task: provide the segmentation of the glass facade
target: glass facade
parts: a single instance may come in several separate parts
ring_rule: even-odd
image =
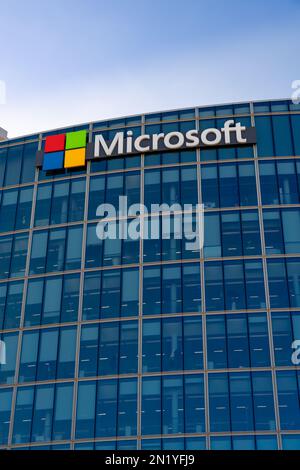
[[[120,130],[132,130],[134,135],[221,127],[228,118],[256,128],[258,145],[154,153],[88,162],[85,169],[46,173],[36,168],[36,152],[44,146],[45,137],[62,130],[0,142],[0,340],[6,344],[6,363],[0,366],[0,449],[102,449],[111,450],[156,449],[188,450],[207,449],[300,449],[300,367],[292,363],[292,342],[300,339],[300,107],[288,101],[267,101],[188,109],[93,123],[68,130],[88,129],[90,142],[100,132],[109,140]],[[104,202],[118,206],[118,197],[128,196],[128,204],[205,204],[205,240],[203,250],[188,251],[183,240],[161,238],[153,240],[99,240],[96,235],[97,207]]]

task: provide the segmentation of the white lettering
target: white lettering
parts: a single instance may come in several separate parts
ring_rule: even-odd
[[[126,148],[127,153],[132,153],[132,142],[133,138],[132,140],[133,133],[132,131],[128,131],[127,133]]]
[[[296,340],[291,344],[292,349],[296,349],[295,350],[292,355],[291,360],[292,364],[295,365],[299,365],[300,363],[300,340]]]
[[[144,146],[142,146],[142,142],[147,140],[148,142],[150,139],[150,135],[149,135],[145,134],[147,135],[142,135],[138,137],[137,138],[135,141],[134,146],[137,152],[141,152],[141,153],[145,152],[150,151],[150,145]]]
[[[116,229],[117,227],[116,220],[111,221],[111,219],[116,219],[116,211],[114,206],[110,204],[102,204],[97,207],[96,215],[99,217],[103,217],[103,219],[97,224],[96,229],[97,238],[103,240],[108,239],[116,239]]]
[[[230,135],[232,131],[236,131],[236,128],[234,127],[229,127],[233,125],[234,125],[234,120],[228,120],[224,123],[224,127],[221,129],[225,136],[225,143],[228,144],[230,143],[231,139]]]
[[[121,132],[116,133],[112,141],[107,143],[101,134],[95,136],[95,158],[102,156],[103,154],[107,156],[116,156],[126,154],[138,153],[153,152],[165,149],[176,150],[183,148],[191,148],[201,146],[216,146],[220,144],[228,145],[233,144],[244,144],[248,142],[247,137],[247,127],[230,119],[224,122],[224,126],[220,129],[214,128],[209,128],[200,132],[194,129],[190,130],[185,133],[173,131],[166,134],[161,133],[150,135],[146,133],[135,138],[133,136],[133,131]],[[235,140],[232,139],[232,133],[235,133]],[[253,143],[252,139],[249,143]]]
[[[184,135],[180,132],[170,132],[165,136],[164,141],[165,146],[169,149],[177,149],[181,148],[184,144]],[[173,139],[178,141],[175,143],[171,143],[172,138]]]
[[[204,130],[201,135],[201,139],[204,145],[211,146],[217,145],[221,142],[222,138],[222,136],[221,132],[217,129],[211,128],[207,128],[209,129]],[[208,135],[210,134],[214,134],[215,135],[215,139],[211,140],[208,139]]]
[[[152,136],[152,140],[153,150],[158,150],[158,145],[160,140],[162,140],[165,136],[165,134],[161,133],[159,134],[155,134]]]
[[[240,125],[242,124],[238,123],[236,125],[236,132],[237,142],[240,143],[247,143],[247,139],[242,137],[242,132],[246,131],[246,127]]]
[[[200,140],[198,134],[199,133],[195,130],[191,130],[186,133],[186,137],[187,141],[186,143],[187,147],[195,147],[199,146]]]
[[[120,132],[117,132],[115,136],[110,145],[111,146],[108,146],[102,135],[96,135],[95,140],[95,157],[99,157],[100,155],[100,145],[101,145],[104,151],[107,156],[111,156],[113,153],[117,145],[118,150],[118,154],[122,154],[123,153],[124,143],[124,133]]]

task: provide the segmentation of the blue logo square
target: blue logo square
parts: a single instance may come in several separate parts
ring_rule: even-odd
[[[43,169],[45,171],[60,169],[64,168],[64,152],[62,151],[60,152],[56,152],[46,153],[44,154]]]

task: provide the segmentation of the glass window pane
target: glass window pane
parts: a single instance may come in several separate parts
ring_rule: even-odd
[[[299,378],[297,381],[297,376],[295,371],[281,371],[277,373],[277,382],[278,394],[280,417],[281,429],[286,430],[295,430],[299,429],[300,423],[300,416],[299,393]]]
[[[29,227],[30,223],[32,203],[33,193],[33,188],[31,187],[29,188],[25,188],[19,191],[18,205],[15,224],[15,229],[18,230],[24,229]]]
[[[66,245],[66,251],[65,270],[79,269],[81,264],[82,242],[82,227],[80,226],[78,227],[73,227],[68,229],[68,237]]]
[[[96,395],[96,382],[80,382],[78,388],[77,414],[76,429],[76,439],[87,438],[93,438],[94,436],[95,417]]]
[[[33,422],[32,423],[31,439],[33,442],[50,441],[51,439],[51,434],[53,413],[54,395],[54,385],[49,385],[45,386],[40,386],[36,388],[34,404]]]
[[[44,273],[45,271],[46,259],[47,251],[48,231],[43,231],[41,232],[35,232],[33,235],[31,254],[30,271],[31,274],[37,274]]]
[[[39,331],[25,331],[23,335],[21,357],[19,375],[19,382],[28,382],[36,380],[37,362],[38,355],[39,337]]]
[[[56,393],[54,410],[53,417],[53,421],[52,440],[66,440],[70,439],[71,429],[72,412],[73,398],[73,384],[56,384]]]
[[[23,161],[22,168],[21,183],[25,183],[34,181],[35,175],[35,171],[36,153],[38,149],[38,144],[39,143],[35,142],[33,143],[29,143],[24,145],[23,157],[22,159]]]
[[[23,388],[19,388],[17,394],[17,398],[16,402],[14,423],[13,434],[13,444],[27,443],[31,441],[31,430],[33,415],[34,391],[34,387],[27,387]]]
[[[71,186],[69,198],[68,217],[68,222],[82,221],[84,214],[85,193],[86,187],[86,183],[84,179],[76,180],[71,181]]]
[[[22,164],[23,145],[19,145],[8,148],[6,168],[4,185],[6,186],[19,184],[20,180]]]
[[[132,436],[136,435],[137,429],[137,379],[119,379],[118,406],[118,413],[117,436]]]
[[[142,384],[142,435],[157,435],[161,434],[161,377],[144,377]]]
[[[118,399],[118,380],[105,380],[98,382],[96,414],[96,437],[117,437],[117,425],[118,411],[117,407]]]
[[[52,188],[53,188],[52,184],[44,184],[38,186],[36,205],[35,212],[35,226],[45,226],[49,225],[50,219]]]
[[[55,272],[63,270],[64,266],[65,249],[66,239],[66,233],[67,233],[66,229],[58,229],[49,231],[49,235],[47,253],[47,259],[46,272]]]
[[[16,213],[17,208],[18,190],[10,190],[8,191],[3,191],[0,195],[0,199],[1,203],[0,208],[0,232],[6,232],[14,230]]]
[[[4,389],[0,390],[0,445],[5,445],[7,444],[8,436],[10,421],[11,407],[12,393],[12,389]]]
[[[164,434],[179,434],[184,432],[184,405],[183,382],[183,377],[181,376],[175,377],[172,376],[168,377],[162,377],[162,395],[163,393],[162,406],[163,411],[162,414],[162,429]]]
[[[16,358],[18,342],[18,334],[14,333],[10,333],[8,334],[4,334],[0,335],[1,342],[4,342],[5,348],[5,357],[4,363],[0,363],[0,384],[10,384],[14,383],[15,370],[16,364]]]
[[[257,431],[262,430],[267,430],[274,431],[276,427],[274,405],[273,391],[272,378],[270,372],[253,372],[252,375],[253,401],[254,416],[255,428]]]
[[[4,329],[19,328],[20,321],[21,315],[22,299],[23,293],[23,282],[13,282],[8,284],[7,288],[6,297],[6,301],[3,330]]]
[[[37,380],[50,380],[56,378],[56,369],[57,355],[58,343],[59,331],[55,329],[56,330],[41,330],[40,336],[39,351],[38,367],[37,372]]]
[[[212,432],[230,431],[230,412],[229,397],[228,380],[226,374],[212,374],[209,376],[210,418],[210,428]]]
[[[26,263],[28,243],[28,235],[22,235],[14,235],[14,241],[12,251],[11,263],[10,270],[10,277],[20,277],[24,276]]]
[[[58,359],[56,375],[57,379],[66,378],[70,378],[74,377],[75,369],[75,358],[76,346],[77,330],[75,326],[71,328],[62,328],[60,331],[60,335],[58,353],[57,361]]]
[[[202,375],[188,375],[184,377],[185,411],[185,433],[205,433],[205,415],[204,392],[204,380]]]
[[[52,203],[51,211],[50,224],[60,224],[68,222],[68,210],[69,188],[70,184],[68,180],[65,182],[58,182],[53,184]]]

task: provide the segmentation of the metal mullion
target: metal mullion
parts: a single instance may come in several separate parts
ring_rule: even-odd
[[[60,275],[76,274],[80,273],[80,269],[73,269],[69,271],[59,271],[46,273],[30,274],[26,276],[16,278],[12,278],[1,280],[0,279],[0,284],[13,282],[20,281],[25,281],[26,279],[30,280],[37,279],[54,277]]]
[[[78,381],[79,369],[80,351],[81,329],[84,287],[84,274],[86,251],[87,229],[89,198],[90,176],[91,162],[87,162],[87,166],[86,175],[85,174],[86,182],[85,197],[84,214],[83,229],[82,240],[81,263],[79,294],[78,313],[77,321],[78,320],[76,344],[73,390],[73,399],[72,420],[70,437],[71,443],[71,449],[74,449],[74,443],[76,436],[77,401],[78,397]],[[89,142],[91,142],[92,136],[92,124],[89,125]]]
[[[80,323],[77,320],[72,322],[56,323],[27,326],[26,326],[21,330],[25,331],[29,331],[33,332],[39,330],[48,329],[52,329],[57,328],[62,326],[67,327],[76,326]],[[128,322],[134,320],[138,320],[138,315],[133,317],[125,317],[119,318],[117,317],[102,319],[84,320],[84,325],[93,325],[104,324],[110,322]],[[146,319],[174,318],[178,318],[178,314],[184,317],[194,317],[199,316],[199,312],[181,312],[174,314],[170,313],[162,314],[157,314],[147,315]],[[18,333],[19,329],[7,329],[3,330],[0,330],[0,334],[14,333]],[[264,314],[266,310],[265,308],[263,309],[255,309],[247,310],[248,313],[253,313]],[[227,310],[226,313],[233,315],[238,315],[245,312],[244,310],[237,310],[233,311]],[[210,311],[208,315],[215,315],[213,316],[223,315],[225,311]],[[284,308],[280,309],[272,309],[272,311],[277,312],[291,312],[291,308]],[[299,308],[293,308],[292,311],[300,312]]]
[[[200,260],[197,261],[200,263],[200,275],[201,297],[201,307],[202,333],[203,365],[204,393],[205,421],[206,443],[206,449],[209,450],[210,448],[210,427],[209,404],[209,393],[208,372],[207,349],[206,307],[205,284],[205,274],[204,251],[204,246],[200,248]],[[201,165],[201,152],[200,148],[196,149],[197,163],[197,178],[198,200],[198,204],[203,204],[202,195]],[[199,132],[199,110],[197,107],[195,110],[196,122],[196,128]]]
[[[273,337],[272,322],[271,311],[269,287],[266,253],[264,230],[264,225],[261,194],[260,173],[258,159],[258,152],[257,145],[254,145],[254,160],[256,180],[258,204],[258,210],[260,229],[262,253],[262,261],[266,302],[266,307],[268,327],[270,356],[271,364],[271,370],[273,393],[273,397],[275,417],[278,449],[282,449],[282,442],[280,420],[279,404],[278,399],[277,381]],[[251,103],[252,113],[251,118],[251,122],[255,127],[255,120],[253,112],[253,103]]]
[[[186,392],[186,378],[187,374],[183,374],[182,377],[182,381],[183,401],[182,405],[183,407],[183,422],[184,434],[188,434],[186,431],[186,405],[187,401]],[[184,362],[185,356],[185,327],[184,318],[185,317],[181,316],[181,321],[182,341],[182,368],[184,373],[185,371],[185,366]]]
[[[227,368],[213,369],[209,370],[209,375],[217,375],[223,373],[229,373],[240,374],[258,372],[271,372],[271,367],[253,367],[249,366],[244,368]],[[143,373],[143,377],[167,377],[176,375],[177,376],[197,376],[203,374],[203,369],[183,370],[182,369],[175,371],[168,371],[146,372]],[[122,375],[115,374],[102,376],[84,377],[79,377],[77,381],[80,383],[88,382],[92,380],[97,382],[102,380],[102,382],[120,379],[138,379],[138,373],[127,373]],[[18,388],[20,389],[36,385],[48,385],[58,383],[73,383],[74,378],[62,378],[56,379],[54,378],[49,380],[39,380],[28,382],[19,383]],[[300,366],[280,366],[276,369],[279,371],[286,371],[291,372],[300,371]],[[0,387],[2,390],[12,388],[12,384],[6,384]],[[276,429],[272,432],[276,433]],[[261,431],[257,431],[255,432],[261,433]]]
[[[82,173],[80,174],[76,174],[72,175],[72,174],[67,175],[63,175],[59,177],[55,178],[44,179],[42,180],[37,181],[37,185],[53,184],[53,183],[65,181],[66,182],[70,182],[77,179],[84,178],[85,178],[87,173]]]
[[[29,228],[25,229],[13,230],[6,232],[1,232],[0,237],[5,236],[24,234],[28,233],[29,229]]]
[[[140,237],[139,246],[140,250],[139,257],[139,302],[138,325],[138,360],[137,393],[137,449],[141,450],[142,428],[142,384],[143,362],[143,260],[143,245],[144,230],[145,218],[143,213],[142,216],[140,214]],[[140,185],[140,205],[144,204],[144,189],[145,155],[141,153]],[[141,128],[143,134],[145,131],[145,117],[143,114],[141,121]],[[149,222],[147,218],[145,222]]]
[[[59,275],[65,275],[78,274],[81,272],[80,269],[72,269],[72,270],[52,272],[48,273],[42,273],[26,276],[6,279],[0,280],[0,284],[7,284],[19,281],[24,281],[27,279],[38,279],[58,276]],[[149,262],[145,263],[145,266],[153,267],[162,265],[165,266],[183,263],[182,264],[186,265],[191,264],[199,262],[199,256],[198,258],[184,259]],[[224,261],[257,260],[261,261],[262,256],[256,255],[249,256],[233,256],[224,258],[220,257],[210,258],[205,260],[205,262],[210,263],[217,261]],[[102,272],[106,271],[133,268],[138,268],[140,263],[133,263],[133,264],[113,266],[109,266],[93,268],[89,268],[85,269],[85,272]],[[300,258],[300,254],[275,254],[271,255],[268,255],[268,259],[279,259]],[[295,306],[294,309],[298,309]]]
[[[52,230],[62,228],[66,228],[66,229],[70,227],[82,225],[82,221],[75,221],[73,222],[66,222],[59,224],[54,224],[36,227],[33,228],[33,231],[36,232],[40,232],[44,230]],[[27,231],[23,229],[22,231]],[[20,232],[19,230],[18,233]],[[17,232],[12,232],[15,233]]]
[[[276,436],[276,432],[275,434],[274,431],[262,431],[258,432],[244,431],[228,432],[224,431],[219,433],[214,433],[214,437],[248,436],[269,435]],[[137,440],[135,436],[121,436],[116,438],[114,437],[101,438],[97,438],[93,440],[87,438],[77,439],[76,442],[77,444],[94,442],[99,443],[104,442],[125,441],[129,442]],[[144,437],[146,440],[166,438],[166,439],[190,437],[205,437],[207,433],[186,433],[184,434],[168,434],[164,435],[160,434],[156,435],[147,435]],[[18,444],[14,444],[12,448],[17,449],[21,447],[28,446],[31,448],[37,448],[41,446],[50,445],[61,445],[65,444],[69,445],[72,443],[68,440],[62,440],[58,441],[54,441],[38,442],[33,443],[33,442]],[[299,431],[285,431],[286,435],[287,434],[299,435]],[[6,449],[2,446],[0,446],[0,449]]]

